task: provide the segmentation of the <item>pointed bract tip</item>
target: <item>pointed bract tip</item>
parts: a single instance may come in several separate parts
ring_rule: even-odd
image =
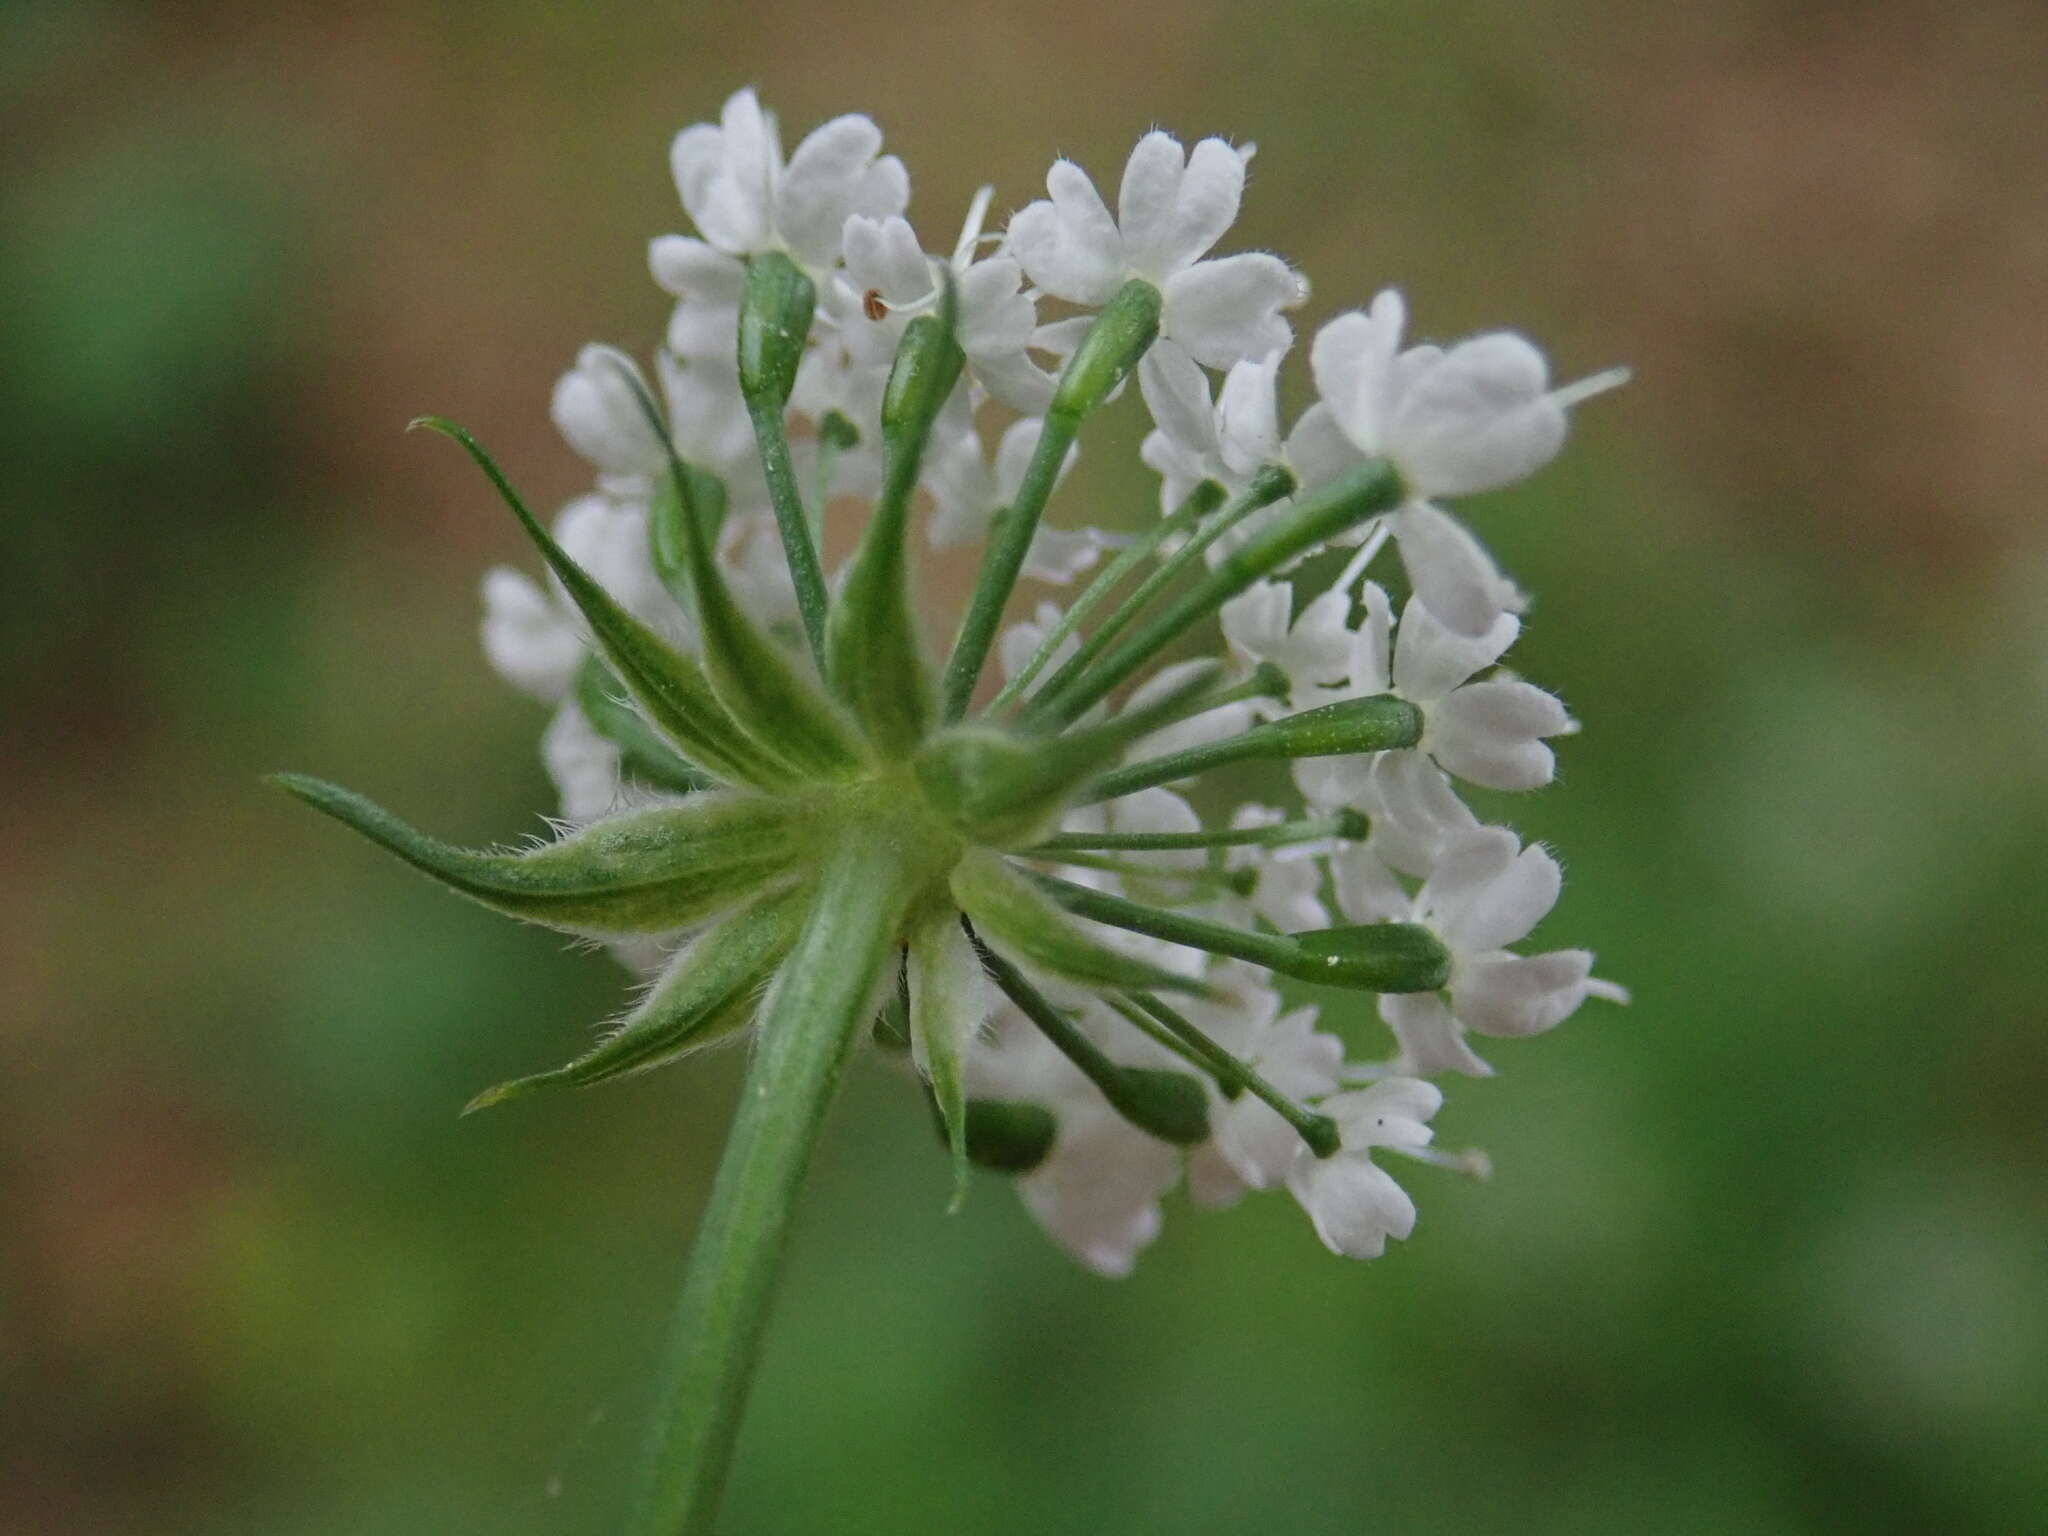
[[[549,1073],[504,1081],[479,1092],[464,1105],[460,1112],[462,1118],[513,1100],[526,1097],[557,1080],[557,1074]]]

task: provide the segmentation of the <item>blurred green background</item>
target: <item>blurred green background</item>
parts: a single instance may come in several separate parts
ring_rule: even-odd
[[[1371,1267],[1329,1258],[1284,1196],[1214,1215],[1179,1203],[1132,1281],[1099,1282],[1058,1256],[994,1180],[949,1221],[945,1166],[908,1086],[877,1067],[856,1072],[810,1189],[730,1498],[734,1533],[2011,1532],[2048,1528],[2048,616],[2048,11],[2035,3],[1346,3],[805,6],[8,2],[0,17],[0,441],[7,535],[0,843],[0,1532],[603,1533],[615,1526],[673,1283],[729,1111],[736,1059],[458,1122],[477,1086],[561,1059],[622,995],[613,965],[450,900],[256,783],[275,766],[332,775],[461,840],[512,839],[551,804],[534,752],[542,715],[491,677],[475,644],[480,571],[526,553],[457,453],[399,430],[429,409],[464,419],[550,504],[587,476],[546,423],[549,384],[587,337],[650,347],[665,318],[643,242],[678,227],[666,140],[753,80],[793,132],[849,108],[873,113],[912,168],[920,228],[942,246],[979,180],[1018,207],[1059,151],[1108,181],[1152,123],[1261,141],[1240,243],[1285,251],[1318,285],[1303,328],[1398,282],[1428,335],[1513,323],[1538,336],[1567,377],[1628,360],[1638,383],[1589,409],[1557,467],[1468,511],[1538,602],[1517,662],[1587,719],[1556,788],[1511,810],[1567,857],[1572,883],[1544,938],[1591,945],[1637,1000],[1493,1053],[1499,1079],[1453,1085],[1442,1134],[1492,1152],[1490,1186],[1414,1169],[1418,1234]],[[1130,412],[1096,435],[1075,494],[1144,515]]]

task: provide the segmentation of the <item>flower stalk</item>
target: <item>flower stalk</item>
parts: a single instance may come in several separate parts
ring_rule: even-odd
[[[639,1494],[627,1536],[693,1536],[711,1530],[769,1309],[776,1273],[802,1178],[853,1044],[872,1014],[907,894],[904,868],[879,840],[848,843],[825,869],[805,927],[764,1008],[761,1031],[708,1206],[700,1224],[679,1296]]]

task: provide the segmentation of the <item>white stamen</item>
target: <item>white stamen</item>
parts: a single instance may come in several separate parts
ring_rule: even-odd
[[[1550,399],[1560,407],[1568,409],[1593,397],[1620,387],[1629,382],[1632,376],[1632,370],[1618,365],[1550,392]]]
[[[995,190],[992,184],[986,184],[979,188],[972,199],[950,262],[956,270],[965,268],[972,260],[981,239],[981,230]]]

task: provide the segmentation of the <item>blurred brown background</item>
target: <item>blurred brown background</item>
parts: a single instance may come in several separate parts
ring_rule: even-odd
[[[1493,1152],[1491,1186],[1410,1174],[1424,1218],[1415,1240],[1369,1269],[1326,1257],[1283,1197],[1217,1216],[1178,1206],[1132,1282],[1098,1283],[1058,1258],[994,1180],[953,1220],[921,1108],[887,1073],[858,1072],[815,1178],[732,1494],[734,1532],[2011,1532],[2048,1526],[2048,1033],[2048,529],[2048,10],[2037,4],[1558,3],[943,6],[271,5],[12,0],[0,15],[0,447],[7,525],[0,832],[0,1532],[604,1532],[615,1524],[662,1315],[731,1101],[733,1061],[457,1123],[477,1085],[561,1058],[621,995],[610,965],[447,900],[256,784],[274,766],[334,776],[452,837],[491,842],[537,826],[539,713],[491,678],[474,644],[481,569],[523,556],[511,525],[451,449],[399,431],[428,409],[466,420],[544,503],[586,478],[545,420],[551,380],[591,336],[647,349],[665,319],[643,244],[678,227],[667,139],[751,80],[795,135],[832,112],[868,110],[911,166],[919,228],[942,246],[980,180],[1018,207],[1061,151],[1109,183],[1146,126],[1260,141],[1239,243],[1284,251],[1315,280],[1308,327],[1396,282],[1431,336],[1512,323],[1541,339],[1565,377],[1628,360],[1638,382],[1587,410],[1557,467],[1470,514],[1539,603],[1517,661],[1588,720],[1557,789],[1502,812],[1563,850],[1573,880],[1545,938],[1592,944],[1638,1000],[1495,1055],[1498,1081],[1453,1085],[1443,1134]],[[1130,414],[1095,438],[1080,494],[1145,515]]]

